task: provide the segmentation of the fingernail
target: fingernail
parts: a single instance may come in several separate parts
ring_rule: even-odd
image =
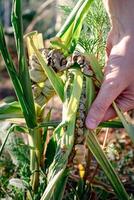
[[[86,123],[87,128],[91,129],[95,129],[97,127],[97,123],[96,120],[92,119],[88,119],[87,118]]]

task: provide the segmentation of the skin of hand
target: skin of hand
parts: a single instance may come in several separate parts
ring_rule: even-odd
[[[114,118],[116,114],[112,106],[112,102],[115,101],[120,109],[124,112],[134,108],[134,12],[132,11],[134,7],[134,0],[104,0],[104,4],[109,16],[111,24],[111,30],[108,36],[106,48],[106,61],[104,73],[104,79],[101,87],[99,92],[88,113],[86,120],[86,124],[87,128],[92,129],[96,128],[100,122],[108,120]]]

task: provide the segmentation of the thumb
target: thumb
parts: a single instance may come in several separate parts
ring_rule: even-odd
[[[98,94],[89,111],[86,120],[86,124],[87,128],[91,129],[95,129],[98,125],[103,119],[106,112],[112,103],[122,91],[123,90],[122,85],[118,80],[118,77],[107,80],[104,80],[104,81]]]

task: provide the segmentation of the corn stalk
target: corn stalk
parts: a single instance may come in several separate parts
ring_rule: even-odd
[[[27,125],[29,132],[29,145],[31,148],[31,154],[30,158],[31,166],[31,178],[32,190],[36,190],[37,187],[39,182],[39,170],[41,154],[41,136],[37,127],[37,123],[35,109],[32,92],[31,85],[31,81],[29,75],[26,59],[24,47],[23,36],[22,15],[21,10],[21,2],[20,0],[18,1],[14,0],[13,2],[12,17],[12,24],[14,29],[14,33],[16,44],[18,59],[18,71],[12,60],[7,48],[4,36],[4,32],[1,23],[0,26],[0,40],[1,44],[0,49],[6,65],[7,69],[8,72],[11,79],[17,96]]]

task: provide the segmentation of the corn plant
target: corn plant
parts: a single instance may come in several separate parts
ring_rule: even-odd
[[[10,128],[0,150],[1,154],[10,133],[15,129],[21,132],[25,132],[28,136],[30,153],[30,168],[31,172],[30,185],[31,189],[28,188],[27,199],[34,199],[39,187],[41,172],[47,178],[47,182],[45,186],[45,190],[42,195],[41,200],[63,199],[67,191],[67,185],[70,179],[75,179],[77,192],[71,199],[89,199],[90,193],[90,182],[88,179],[89,172],[88,170],[91,152],[106,175],[118,199],[126,200],[130,199],[122,183],[101,147],[98,141],[97,136],[98,130],[91,131],[86,129],[84,124],[87,111],[91,105],[96,95],[96,88],[99,89],[103,79],[103,74],[100,66],[94,55],[88,55],[86,51],[78,44],[83,22],[88,12],[90,6],[93,0],[79,0],[62,27],[55,37],[51,41],[50,47],[45,49],[43,43],[42,35],[36,31],[30,33],[25,36],[25,39],[28,51],[29,62],[30,68],[27,64],[23,39],[23,32],[21,10],[21,0],[13,0],[12,23],[14,30],[16,45],[18,56],[18,69],[14,64],[8,51],[5,40],[2,25],[0,25],[0,49],[15,90],[18,101],[0,106],[0,119],[21,118],[25,118],[25,124],[23,127],[15,125]],[[44,111],[47,103],[56,92],[63,104],[62,121],[58,124],[50,120],[51,111],[44,117]],[[123,123],[127,128],[129,135],[133,139],[132,133],[133,129],[125,120],[115,103],[113,103],[116,110]],[[50,126],[55,128],[53,132],[52,138],[55,145],[54,149],[46,143],[46,139],[49,134],[48,130]],[[118,122],[108,122],[100,125],[99,130],[103,127],[122,127],[122,123]],[[46,152],[49,147],[49,153],[54,150],[54,154],[47,169],[45,165]]]

